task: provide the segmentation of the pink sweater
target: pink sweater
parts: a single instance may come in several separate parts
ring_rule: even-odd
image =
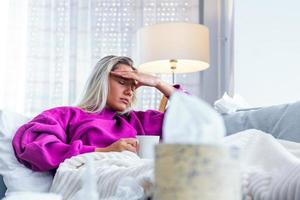
[[[55,169],[66,159],[76,155],[95,151],[95,147],[106,147],[121,138],[133,138],[137,135],[161,135],[162,131],[162,125],[164,114],[160,112],[152,110],[144,112],[131,111],[128,115],[118,115],[114,110],[105,109],[101,112],[97,113],[88,113],[76,107],[59,107],[45,111],[26,124],[25,124],[18,129],[13,139],[13,145],[16,156],[20,162],[35,171],[46,171]]]

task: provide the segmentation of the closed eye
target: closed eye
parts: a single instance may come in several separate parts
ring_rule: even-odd
[[[121,85],[125,85],[126,83],[126,81],[122,79],[118,81]]]

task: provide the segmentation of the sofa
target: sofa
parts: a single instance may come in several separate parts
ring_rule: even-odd
[[[228,114],[222,114],[225,124],[226,130],[226,134],[229,135],[248,129],[257,129],[270,134],[279,139],[292,141],[300,143],[300,101],[298,102],[252,109],[240,110],[236,112]],[[17,126],[29,120],[26,117],[12,113],[6,114],[2,111],[0,111],[0,145],[4,146],[1,150],[9,148],[12,148],[10,144],[12,135]],[[51,183],[51,175],[46,173],[42,174],[38,174],[31,172],[22,166],[21,169],[22,172],[15,172],[18,173],[27,174],[22,179],[22,175],[18,180],[19,186],[25,186],[21,189],[27,190],[26,186],[37,182],[41,183],[48,182],[48,184],[34,188],[38,191],[45,192]],[[0,199],[5,196],[6,187],[3,181],[2,175],[5,171],[1,162],[0,173]],[[13,165],[17,165],[16,161],[12,152],[11,158]],[[2,132],[10,130],[9,138]],[[6,127],[6,120],[10,123],[8,127]],[[12,181],[11,185],[16,185],[17,183]],[[6,142],[5,145],[1,143]],[[16,123],[13,123],[15,119]],[[0,152],[1,155],[4,152]]]

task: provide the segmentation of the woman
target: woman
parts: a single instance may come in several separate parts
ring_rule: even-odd
[[[13,139],[13,145],[16,156],[20,162],[35,171],[46,171],[55,169],[66,159],[81,154],[91,152],[127,151],[136,152],[137,146],[136,135],[161,135],[162,129],[163,113],[157,111],[151,110],[144,112],[131,111],[130,109],[135,97],[135,90],[142,86],[154,87],[160,91],[168,98],[176,89],[154,76],[138,72],[133,66],[132,60],[128,57],[108,56],[100,60],[95,67],[89,79],[82,99],[77,107],[59,107],[44,111],[32,120],[18,129]]]

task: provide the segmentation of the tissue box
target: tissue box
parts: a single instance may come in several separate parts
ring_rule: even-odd
[[[190,200],[200,199],[203,200],[215,200],[219,199],[226,200],[241,200],[241,186],[240,171],[238,155],[238,149],[235,149],[223,146],[204,144],[195,145],[191,144],[160,144],[156,146],[155,171],[155,182],[154,199],[159,200],[183,200],[181,199]]]

